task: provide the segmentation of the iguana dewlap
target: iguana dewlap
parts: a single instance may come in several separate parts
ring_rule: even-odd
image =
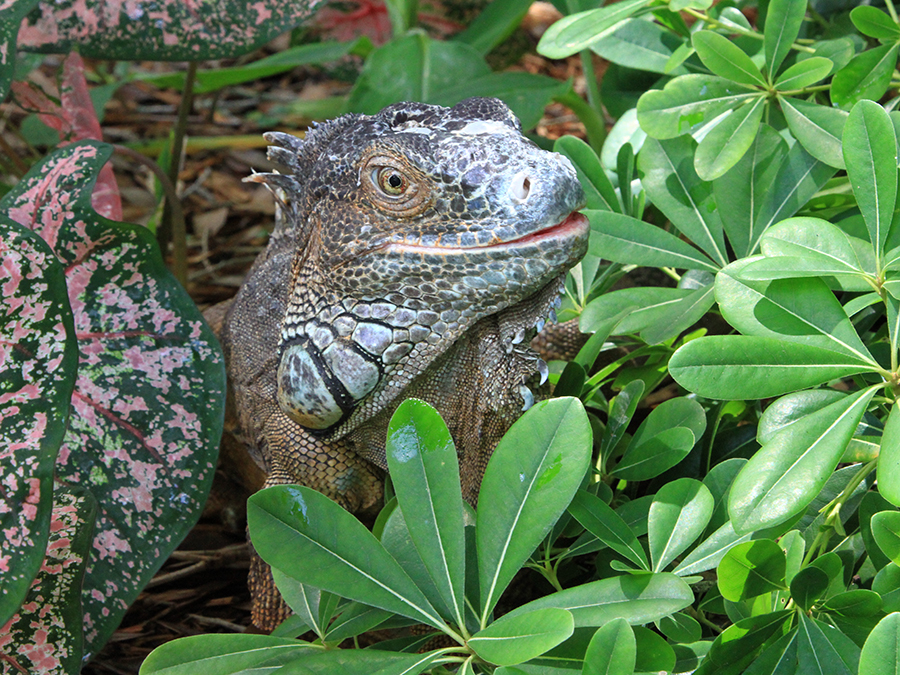
[[[259,256],[224,322],[222,337],[242,432],[268,475],[267,484],[298,483],[319,489],[352,511],[372,509],[380,500],[386,429],[392,413],[404,398],[419,397],[437,408],[449,426],[459,452],[464,495],[473,502],[489,455],[501,436],[533,400],[532,391],[546,380],[546,366],[527,344],[558,303],[565,273],[586,253],[588,221],[576,211],[585,200],[573,167],[566,157],[540,149],[522,135],[520,125],[507,107],[497,99],[471,98],[451,108],[414,103],[394,104],[374,116],[347,114],[309,132],[303,140],[281,133],[269,133],[270,157],[290,169],[285,173],[253,176],[277,189],[283,204],[267,249]],[[283,616],[268,588],[256,587],[254,622],[272,628]]]

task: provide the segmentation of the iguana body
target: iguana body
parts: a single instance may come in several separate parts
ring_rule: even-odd
[[[372,510],[380,500],[386,429],[392,413],[405,397],[423,398],[437,408],[449,426],[459,452],[464,495],[473,502],[485,464],[500,437],[533,400],[532,389],[546,380],[546,367],[527,343],[557,303],[564,274],[586,252],[588,229],[585,217],[572,212],[583,205],[583,193],[568,159],[539,149],[521,135],[518,122],[505,105],[494,99],[468,99],[451,109],[414,103],[396,104],[374,116],[346,115],[312,131],[302,141],[286,134],[269,134],[271,157],[290,168],[289,173],[255,176],[283,195],[282,213],[266,251],[258,258],[227,316],[222,333],[241,428],[268,477],[267,484],[300,483],[322,491],[352,511]],[[255,598],[254,622],[271,629],[285,613],[259,567],[250,576]]]

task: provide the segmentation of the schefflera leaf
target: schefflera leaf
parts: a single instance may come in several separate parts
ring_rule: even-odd
[[[71,403],[69,426],[57,458],[56,473],[62,482],[87,488],[100,505],[90,563],[84,581],[85,654],[95,654],[118,624],[126,608],[198,519],[212,480],[223,421],[225,376],[222,356],[216,340],[191,299],[165,267],[152,235],[146,229],[101,218],[91,207],[91,191],[99,171],[111,153],[109,145],[87,142],[66,146],[32,169],[0,202],[0,210],[43,237],[63,264],[79,350],[79,371]]]
[[[81,589],[83,577],[90,553],[97,504],[88,491],[79,488],[57,487],[54,495],[49,542],[38,574],[32,583],[25,600],[19,610],[6,625],[0,625],[0,659],[10,665],[15,664],[13,672],[40,673],[44,675],[67,675],[80,672],[82,664],[83,624]]]
[[[0,313],[0,494],[0,626],[8,620],[19,607],[43,560],[49,530],[53,483],[53,469],[59,447],[63,440],[77,368],[77,352],[72,315],[66,295],[64,271],[50,248],[40,237],[21,225],[0,215],[0,253],[3,300]]]
[[[249,4],[235,0],[204,3],[160,2],[153,6],[111,4],[105,0],[61,0],[39,3],[38,11],[30,13],[19,30],[19,48],[44,52],[67,52],[77,47],[82,56],[121,60],[207,60],[233,57],[252,51],[310,16],[323,0],[263,0]]]

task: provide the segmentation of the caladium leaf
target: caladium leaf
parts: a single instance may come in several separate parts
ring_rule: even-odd
[[[37,5],[37,0],[11,0],[13,1],[0,3],[0,101],[5,99],[15,69],[16,41],[18,30],[23,17]]]
[[[39,673],[43,675],[75,675],[80,672],[82,664],[82,580],[90,552],[96,512],[96,502],[90,493],[84,489],[58,486],[54,494],[49,541],[38,576],[33,582],[24,603],[6,625],[0,627],[0,657],[9,664],[15,664],[13,672]]]
[[[86,654],[96,652],[118,623],[127,606],[197,520],[212,479],[224,410],[224,368],[219,346],[192,301],[165,268],[149,230],[103,219],[90,208],[91,191],[100,168],[112,152],[109,146],[86,141],[60,149],[30,171],[0,202],[0,210],[43,237],[66,267],[66,280],[79,351],[79,371],[71,403],[69,426],[57,460],[56,474],[63,483],[80,485],[90,490],[100,505],[83,598]]]
[[[0,473],[0,625],[10,618],[20,605],[43,560],[50,523],[53,467],[65,430],[77,367],[77,353],[72,316],[65,290],[64,271],[48,245],[37,234],[0,215],[0,286],[4,299],[0,310]]]
[[[253,50],[302,22],[321,4],[321,0],[259,0],[250,4],[236,0],[227,0],[216,2],[181,2],[169,0],[143,6],[139,3],[125,3],[106,0],[59,0],[41,2],[37,10],[29,14],[21,26],[18,39],[19,48],[45,52],[68,52],[76,47],[82,55],[95,58],[129,60],[187,60],[194,61],[235,57]]]

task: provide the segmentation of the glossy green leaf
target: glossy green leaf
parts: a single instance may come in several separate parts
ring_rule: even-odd
[[[811,566],[800,570],[792,579],[790,583],[790,594],[795,603],[804,611],[809,611],[812,607],[823,595],[829,586],[830,580],[827,573],[817,567]]]
[[[786,98],[778,98],[792,134],[813,157],[831,166],[838,168],[846,168],[842,148],[842,134],[848,115],[846,111],[797,99]]]
[[[363,525],[355,517],[324,495],[308,488],[299,486],[275,486],[256,493],[248,500],[248,527],[255,549],[266,562],[303,583],[332,592],[356,601],[412,618],[441,629],[445,626],[436,611],[395,560]]]
[[[895,675],[900,669],[900,612],[893,612],[881,620],[872,631],[862,649],[859,661],[859,672],[868,675]]]
[[[5,100],[15,71],[15,64],[17,52],[16,47],[16,39],[23,18],[37,6],[39,0],[18,0],[20,1],[5,4],[0,11],[0,100]]]
[[[358,79],[349,96],[347,109],[372,115],[391,103],[408,100],[430,102],[446,90],[458,84],[458,73],[465,72],[467,77],[472,80],[491,74],[491,69],[474,48],[459,42],[434,40],[423,33],[410,33],[375,50],[367,59]]]
[[[597,496],[579,489],[568,509],[578,522],[589,532],[596,536],[603,543],[642,569],[649,571],[650,567],[643,549],[634,533],[616,512]]]
[[[738,257],[748,256],[759,237],[757,219],[765,201],[775,186],[776,176],[788,151],[787,144],[781,136],[768,125],[761,124],[757,135],[749,149],[733,168],[713,182],[715,203],[729,204],[729,208],[720,210],[720,217],[732,248]]]
[[[656,317],[654,323],[641,330],[640,336],[647,344],[654,345],[670,340],[691,327],[705,316],[715,302],[714,286],[711,282],[704,286],[692,290],[683,297],[670,305],[667,310]],[[689,273],[681,278],[684,282],[688,277]]]
[[[872,516],[871,524],[872,534],[877,544],[887,557],[896,564],[900,565],[900,512],[894,511],[881,511]]]
[[[510,611],[512,616],[547,607],[557,607],[571,611],[574,617],[576,628],[587,626],[602,626],[615,619],[622,618],[634,626],[651,622],[687,607],[695,599],[689,585],[678,576],[667,573],[626,575],[587,583],[545,596]]]
[[[616,476],[625,480],[634,481],[647,480],[659,475],[685,458],[693,447],[697,439],[691,430],[683,427],[676,427],[662,431],[636,445],[630,445],[612,473]]]
[[[272,569],[273,580],[281,595],[292,611],[303,620],[305,624],[321,638],[325,635],[327,624],[331,617],[324,617],[324,622],[320,614],[320,601],[322,593],[320,589],[305,585],[286,575],[278,569]]]
[[[758,281],[741,278],[742,268],[748,266],[749,260],[745,259],[726,267],[716,279],[716,298],[724,318],[745,335],[774,338],[844,354],[851,360],[866,363],[874,370],[878,365],[859,336],[855,328],[834,294],[820,278],[775,279],[768,281]]]
[[[828,76],[831,72],[834,65],[832,61],[823,57],[814,56],[796,63],[784,71],[775,81],[775,88],[781,92],[796,89],[801,89],[812,85]]]
[[[765,646],[759,655],[753,660],[751,666],[744,671],[744,675],[791,675],[797,672],[798,665],[797,654],[797,631],[792,631],[787,634]]]
[[[507,614],[472,636],[466,643],[481,658],[488,662],[499,665],[512,665],[527,661],[546,652],[570,637],[574,630],[574,620],[571,613],[563,609],[553,608],[546,608],[512,616]]]
[[[703,63],[713,74],[743,85],[753,87],[766,87],[767,83],[762,74],[747,54],[726,37],[713,31],[703,30],[693,34],[692,43],[699,57]]]
[[[790,609],[756,616],[741,620],[729,627],[716,638],[704,664],[712,667],[703,672],[710,673],[739,673],[753,660],[755,652],[784,626],[794,613]],[[724,670],[730,666],[738,666],[738,670]]]
[[[656,494],[650,507],[648,529],[650,554],[653,562],[653,571],[658,572],[664,569],[702,534],[713,512],[714,500],[707,487],[699,481],[689,478],[683,478],[665,484]]]
[[[76,376],[78,356],[72,314],[66,293],[65,270],[43,239],[22,225],[0,216],[0,257],[4,263],[3,310],[0,320],[0,418],[0,443],[4,449],[0,473],[0,529],[3,533],[3,566],[0,570],[0,623],[5,623],[20,606],[43,561],[49,532],[53,494],[54,463],[64,435]]]
[[[876,248],[876,254],[880,256],[891,225],[897,192],[897,151],[893,125],[886,111],[879,104],[869,101],[860,101],[851,111],[843,131],[843,152],[849,178],[861,212],[865,220],[870,240]]]
[[[465,550],[462,502],[457,454],[449,431],[437,411],[425,402],[408,399],[397,408],[388,427],[386,446],[386,457],[399,505],[416,548],[439,593],[443,604],[460,626],[463,622]]]
[[[878,39],[896,40],[900,38],[900,26],[885,12],[878,8],[871,6],[857,6],[850,11],[851,20],[858,30],[865,35]]]
[[[730,520],[722,525],[700,544],[696,547],[672,571],[680,576],[689,576],[715,568],[733,546],[747,542],[751,539],[752,533],[736,533]]]
[[[807,6],[795,0],[771,0],[768,6],[764,35],[764,46],[767,66],[771,77],[777,73],[784,59],[790,51],[793,42],[797,39]]]
[[[633,629],[623,617],[612,620],[599,628],[591,639],[585,654],[582,675],[633,675],[636,661],[636,642]]]
[[[755,597],[768,592],[785,588],[785,552],[771,539],[759,539],[734,546],[726,554],[718,565],[717,574],[717,583],[720,592],[725,599],[735,602]]]
[[[428,669],[434,660],[440,656],[440,652],[431,652],[423,654],[408,654],[372,649],[335,649],[333,650],[317,650],[295,656],[276,670],[281,675],[373,675],[417,675]]]
[[[840,614],[847,617],[870,616],[877,614],[882,609],[882,601],[878,593],[865,589],[857,589],[843,592],[829,598],[822,606],[823,611]]]
[[[607,424],[600,442],[600,455],[601,461],[606,462],[613,451],[624,436],[625,432],[633,417],[644,392],[645,387],[643,381],[636,380],[626,385],[610,404]]]
[[[300,654],[310,654],[319,650],[309,644],[292,639],[278,638],[266,635],[244,634],[210,634],[186,637],[168,642],[157,648],[146,658],[141,666],[142,675],[226,675],[233,675],[268,664],[279,665]]]
[[[832,102],[841,108],[848,109],[862,99],[879,100],[887,90],[892,73],[897,64],[898,45],[887,44],[863,52],[857,55],[843,68],[835,74],[832,80],[831,95]]]
[[[66,269],[80,356],[77,379],[68,414],[68,426],[55,469],[55,480],[88,489],[102,506],[96,520],[92,558],[85,575],[83,596],[86,652],[96,653],[119,623],[126,609],[199,518],[214,472],[223,419],[225,384],[224,364],[218,342],[186,292],[166,268],[154,238],[147,228],[108,220],[92,209],[92,193],[98,174],[113,150],[109,145],[83,141],[62,147],[32,169],[0,201],[0,208],[52,244],[53,251]]]
[[[617,213],[621,213],[621,206],[615,190],[605,172],[594,150],[585,142],[575,136],[567,135],[558,139],[554,144],[554,151],[562,154],[570,159],[577,172],[579,181],[585,189],[586,208]]]
[[[695,400],[685,397],[676,397],[665,401],[655,407],[636,430],[629,445],[629,451],[655,436],[668,430],[680,427],[689,429],[695,438],[700,438],[706,430],[706,417],[702,406]]]
[[[790,393],[777,399],[768,406],[760,418],[757,430],[757,440],[762,444],[767,443],[773,439],[777,433],[804,419],[808,415],[821,409],[837,401],[845,399],[847,394],[841,391],[829,389],[816,389]]]
[[[675,668],[676,657],[673,649],[662,636],[646,627],[636,627],[633,629],[636,642],[636,658],[635,671],[640,672],[670,672]]]
[[[708,123],[723,113],[757,96],[757,94],[727,79],[709,75],[691,74],[672,79],[663,90],[649,90],[641,96],[637,105],[637,114],[641,127],[649,136],[659,139],[667,139],[688,133]]]
[[[510,36],[520,24],[528,9],[524,4],[515,0],[499,0],[487,4],[484,8],[463,30],[452,37],[453,40],[466,43],[473,47],[481,54],[485,56]]]
[[[820,491],[836,467],[868,404],[875,392],[875,388],[869,388],[835,402],[797,422],[788,429],[778,433],[751,458],[734,481],[729,497],[729,509],[736,531],[741,532],[756,530],[774,525],[802,512]]]
[[[704,269],[714,272],[719,268],[694,247],[661,228],[628,216],[600,211],[584,210],[591,224],[590,253],[615,262],[651,267],[671,267],[679,269]]]
[[[695,142],[688,136],[661,141],[651,138],[647,138],[638,157],[638,167],[642,177],[642,184],[650,200],[657,206],[679,231],[705,252],[717,263],[723,266],[727,264],[722,222],[716,208],[711,184],[700,179],[693,166]]]
[[[548,58],[555,59],[565,58],[586,48],[606,34],[613,31],[619,24],[633,15],[650,3],[650,0],[624,0],[612,5],[569,15],[555,22],[544,34],[539,41],[537,49],[538,53]]]
[[[661,632],[672,642],[689,644],[699,641],[702,636],[702,627],[698,621],[690,615],[683,612],[677,612],[668,617],[665,617],[656,623]]]
[[[861,259],[850,238],[842,229],[822,219],[805,217],[794,217],[782,221],[769,228],[760,240],[761,251],[767,256],[792,256],[805,258],[823,267],[848,273],[861,271],[874,274],[875,269],[869,269],[865,261]]]
[[[878,491],[884,498],[895,506],[900,507],[900,410],[896,404],[892,407],[885,425],[884,432],[882,437],[878,459]]]
[[[81,672],[83,652],[84,615],[82,608],[82,580],[91,555],[93,530],[97,509],[96,501],[88,491],[78,487],[56,486],[53,495],[52,512],[49,525],[50,534],[44,547],[40,549],[42,560],[39,572],[31,583],[21,607],[4,622],[2,642],[4,667],[11,672],[60,675]]]
[[[630,312],[617,324],[612,333],[618,335],[636,333],[648,328],[667,315],[672,307],[693,293],[693,290],[663,287],[637,287],[618,290],[604,294],[592,301],[585,307],[579,320],[580,329],[584,332],[598,330],[608,317],[617,315],[624,310],[631,308]]]
[[[744,336],[710,336],[690,341],[678,350],[669,361],[669,371],[673,378],[688,390],[705,397],[726,400],[758,399],[776,397],[789,392],[819,385],[832,380],[872,370],[871,366],[836,352],[813,346],[766,337]]]
[[[538,403],[516,421],[497,446],[486,469],[479,495],[476,528],[479,580],[482,597],[482,623],[505,588],[571,501],[587,470],[591,452],[591,428],[580,401],[574,398],[559,398]]]
[[[668,71],[666,69],[674,52],[685,42],[662,26],[656,23],[639,19],[630,19],[619,25],[616,29],[599,40],[591,44],[590,49],[603,58],[619,65],[640,70],[675,75],[682,75],[690,71],[684,67],[675,67]]]
[[[856,675],[861,651],[852,641],[835,627],[810,618],[801,612],[798,634],[798,659],[806,671],[818,675]]]
[[[103,0],[63,0],[43,7],[42,11],[28,15],[19,35],[19,47],[44,52],[65,52],[76,50],[85,57],[125,60],[209,60],[235,57],[256,49],[310,17],[319,4],[313,1],[265,0],[249,8],[242,2],[204,3],[196,6],[183,3],[163,3],[153,9],[140,7],[120,13]]]
[[[894,563],[890,563],[877,573],[872,583],[872,590],[881,596],[884,611],[889,612],[900,611],[900,567]]]
[[[699,143],[695,157],[695,168],[698,174],[703,180],[712,181],[726,173],[740,160],[751,146],[757,135],[765,108],[766,98],[761,95],[733,111],[713,128]]]

